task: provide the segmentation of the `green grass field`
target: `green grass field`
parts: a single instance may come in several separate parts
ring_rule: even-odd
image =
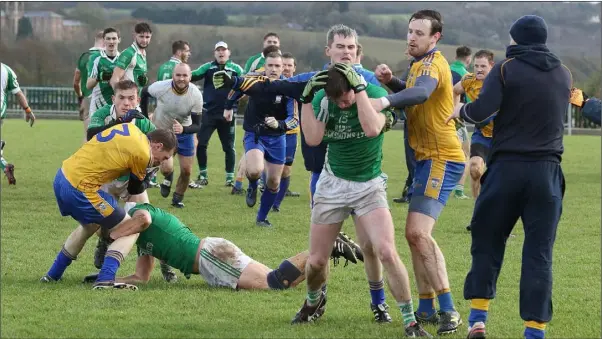
[[[2,127],[6,158],[16,166],[17,186],[8,186],[2,177],[1,282],[2,338],[31,338],[36,337],[69,338],[99,337],[106,338],[217,338],[300,337],[323,338],[402,337],[401,317],[389,292],[387,296],[394,324],[379,326],[373,322],[368,287],[362,265],[336,266],[331,271],[327,312],[316,325],[292,327],[288,324],[304,300],[306,284],[287,291],[239,291],[211,288],[197,275],[187,280],[180,274],[178,283],[168,284],[163,281],[158,266],[149,285],[140,285],[139,292],[111,291],[92,291],[90,286],[81,284],[82,277],[94,271],[93,252],[96,239],[91,239],[78,258],[68,269],[59,284],[46,285],[38,281],[51,265],[63,242],[77,224],[71,219],[60,216],[53,194],[52,181],[62,161],[79,148],[83,136],[80,121],[39,120],[32,129],[23,121],[10,119]],[[546,335],[551,338],[600,338],[600,152],[600,137],[574,136],[565,138],[565,155],[563,165],[567,183],[563,217],[559,225],[554,260],[554,317]],[[309,222],[308,177],[299,151],[290,188],[301,193],[301,198],[285,198],[280,214],[270,214],[274,229],[259,229],[254,224],[256,208],[247,208],[242,197],[229,195],[229,189],[223,186],[223,153],[215,134],[209,152],[210,184],[206,189],[186,192],[186,209],[174,210],[155,188],[149,192],[151,202],[174,213],[199,236],[219,236],[231,240],[252,257],[272,267],[307,247]],[[472,214],[473,201],[451,199],[438,222],[434,235],[445,254],[454,300],[466,323],[469,304],[462,296],[463,283],[470,264],[470,237],[465,228]],[[523,323],[518,314],[518,292],[523,231],[519,223],[507,245],[506,260],[498,284],[498,295],[491,305],[488,327],[490,337],[522,337]],[[386,135],[384,169],[389,176],[388,192],[390,200],[401,192],[406,174],[401,131],[392,131]],[[411,273],[408,247],[403,235],[407,206],[390,203],[396,227],[397,248]],[[133,251],[120,268],[120,275],[132,274],[136,257]],[[464,325],[452,338],[464,338],[467,330]],[[238,129],[237,148],[240,155],[242,132]],[[343,227],[352,237],[355,233],[349,222]],[[417,291],[412,277],[414,298],[417,305]],[[434,334],[437,328],[428,326],[428,330]]]

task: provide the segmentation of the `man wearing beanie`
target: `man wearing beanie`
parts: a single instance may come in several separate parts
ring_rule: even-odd
[[[471,249],[472,265],[465,282],[464,298],[471,301],[468,338],[485,338],[485,330],[489,301],[495,297],[497,280],[502,264],[506,242],[519,217],[523,221],[525,235],[520,282],[520,316],[525,322],[524,338],[543,338],[546,325],[552,318],[552,253],[558,224],[561,214],[565,183],[560,163],[563,150],[563,118],[569,103],[572,80],[571,73],[546,46],[547,26],[543,18],[528,14],[517,20],[510,29],[511,42],[506,51],[506,59],[495,65],[485,80],[478,99],[471,103],[457,107],[450,119],[460,117],[471,123],[479,123],[496,113],[492,145],[486,171],[483,176],[481,193],[477,199],[471,223],[472,244]]]

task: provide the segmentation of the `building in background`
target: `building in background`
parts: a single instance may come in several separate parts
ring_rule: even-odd
[[[61,15],[51,11],[25,11],[25,2],[15,1],[16,2],[5,1],[0,11],[0,29],[3,33],[3,38],[13,38],[17,36],[19,20],[24,17],[28,18],[32,25],[34,36],[41,39],[56,40],[70,39],[77,34],[83,33],[86,29],[86,25],[79,21],[66,19]]]

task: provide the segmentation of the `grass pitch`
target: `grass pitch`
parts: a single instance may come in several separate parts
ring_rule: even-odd
[[[176,337],[238,338],[275,337],[365,338],[401,337],[403,333],[400,314],[388,290],[387,297],[394,324],[379,326],[373,322],[369,306],[370,296],[362,265],[336,266],[330,272],[328,310],[316,325],[292,327],[289,322],[302,304],[305,293],[305,282],[295,289],[284,291],[234,291],[209,287],[198,275],[186,280],[180,273],[178,283],[165,284],[157,267],[149,284],[141,286],[139,292],[113,291],[92,291],[91,286],[81,284],[82,277],[94,271],[93,252],[96,239],[91,239],[78,258],[67,270],[61,283],[49,285],[37,281],[50,267],[63,242],[76,225],[72,219],[61,217],[54,199],[52,181],[61,162],[80,147],[83,131],[80,121],[39,120],[32,129],[21,120],[7,120],[2,128],[2,139],[7,142],[5,157],[16,166],[17,186],[8,186],[2,177],[1,208],[1,337],[6,338],[60,337],[77,338],[153,338]],[[565,138],[565,154],[563,164],[567,185],[563,215],[559,226],[554,255],[554,317],[546,333],[548,338],[600,338],[600,161],[600,137],[574,136]],[[307,247],[309,219],[308,178],[299,149],[290,188],[301,193],[301,198],[285,198],[280,214],[270,214],[274,229],[260,229],[254,225],[256,209],[246,207],[243,197],[230,195],[224,184],[223,153],[216,134],[209,145],[209,165],[210,185],[204,189],[188,191],[185,198],[186,209],[174,210],[155,188],[150,190],[151,203],[174,213],[199,236],[219,236],[231,240],[250,256],[272,267]],[[465,228],[472,214],[473,201],[452,198],[437,224],[434,235],[445,254],[453,296],[457,307],[466,324],[469,304],[462,296],[463,283],[470,264],[470,238]],[[504,265],[498,284],[498,295],[491,305],[488,326],[489,337],[522,337],[523,325],[518,312],[520,263],[523,234],[520,222],[508,243]],[[390,201],[401,192],[406,174],[401,131],[391,131],[386,135],[384,169],[389,176],[388,191]],[[390,202],[396,227],[397,247],[403,260],[412,273],[408,247],[403,235],[407,206]],[[134,272],[135,250],[126,259],[119,272],[122,276]],[[237,131],[237,158],[241,153],[242,129]],[[464,325],[452,338],[464,338],[467,330]],[[351,222],[347,221],[344,228],[351,236],[355,235]],[[416,306],[418,297],[412,276],[412,290]],[[427,330],[434,334],[437,328],[428,326]]]

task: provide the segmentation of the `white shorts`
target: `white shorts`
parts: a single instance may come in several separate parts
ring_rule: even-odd
[[[469,140],[468,132],[466,127],[464,126],[457,130],[457,135],[462,144]]]
[[[123,181],[115,180],[107,184],[104,184],[100,189],[124,201],[128,201],[131,196],[127,189],[129,181]]]
[[[311,219],[312,223],[317,224],[333,224],[341,222],[348,218],[351,213],[359,217],[368,213],[378,208],[389,208],[386,192],[386,179],[382,175],[366,182],[357,182],[340,179],[323,168],[316,186],[316,192],[313,198],[314,202]]]
[[[253,259],[244,254],[235,244],[225,239],[208,237],[203,239],[203,244],[199,258],[199,273],[205,279],[209,285],[214,286],[229,287],[233,289],[237,289],[238,281],[243,271]]]

